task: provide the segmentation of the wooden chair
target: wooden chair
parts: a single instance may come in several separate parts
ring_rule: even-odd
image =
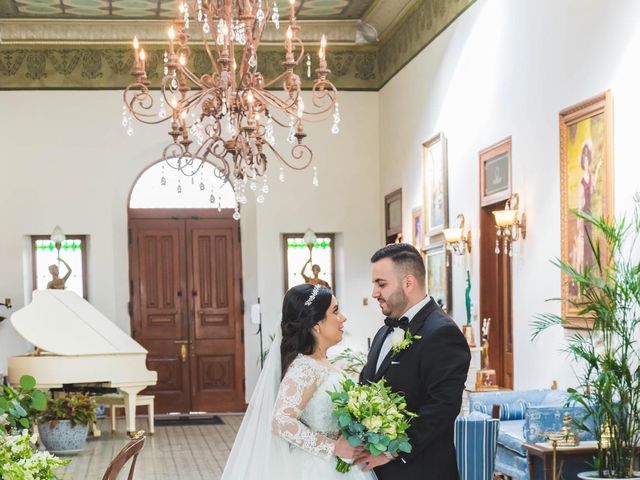
[[[131,465],[127,479],[132,480],[137,459],[138,456],[144,445],[146,437],[144,436],[144,432],[142,432],[127,443],[113,459],[106,470],[102,480],[117,480],[118,476],[126,464],[131,460]]]

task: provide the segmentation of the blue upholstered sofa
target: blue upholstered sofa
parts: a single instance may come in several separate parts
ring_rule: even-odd
[[[579,406],[564,407],[567,402],[567,392],[559,390],[545,390],[486,392],[470,393],[469,398],[469,406],[470,412],[479,412],[490,417],[493,405],[500,405],[500,419],[495,462],[495,471],[511,477],[515,480],[528,480],[528,474],[527,453],[523,446],[526,443],[546,441],[545,432],[552,431],[558,431],[562,428],[564,413],[568,412],[576,419],[583,419],[585,410]],[[580,440],[594,440],[585,432],[580,432]]]

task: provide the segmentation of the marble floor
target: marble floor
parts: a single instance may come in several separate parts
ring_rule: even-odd
[[[215,480],[220,478],[228,455],[241,421],[243,415],[220,415],[223,425],[156,426],[155,435],[148,435],[143,450],[138,459],[134,479],[139,480]],[[89,437],[85,451],[77,455],[68,457],[72,463],[56,472],[62,480],[101,480],[106,469],[111,460],[128,440],[124,433],[124,420],[120,418],[117,432],[111,434],[110,423],[106,418],[100,426],[103,435],[99,438]],[[139,429],[146,429],[146,418],[139,417],[136,424]],[[119,478],[127,479],[127,474],[121,474]]]

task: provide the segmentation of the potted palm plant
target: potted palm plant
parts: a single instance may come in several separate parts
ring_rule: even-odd
[[[89,425],[96,421],[96,402],[90,395],[81,393],[72,393],[50,399],[45,410],[41,416],[38,427],[40,438],[47,450],[53,453],[64,454],[72,454],[81,452],[84,448],[88,432]]]
[[[636,244],[640,237],[640,196],[636,195],[635,211],[631,222],[624,217],[615,221],[594,217],[577,210],[572,213],[592,225],[593,233],[588,239],[595,263],[579,272],[569,264],[561,261],[554,262],[579,288],[580,295],[577,300],[561,299],[577,309],[580,315],[593,321],[593,329],[579,332],[567,338],[566,352],[578,362],[577,387],[569,390],[569,401],[582,405],[587,415],[575,424],[577,428],[591,432],[598,441],[598,451],[594,463],[595,471],[579,474],[581,479],[625,479],[637,477],[638,445],[640,441],[640,353],[638,344],[640,321],[640,252]],[[538,315],[533,323],[533,338],[550,327],[564,324],[565,319],[555,314]]]

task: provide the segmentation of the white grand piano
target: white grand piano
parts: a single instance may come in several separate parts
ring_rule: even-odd
[[[27,374],[34,376],[38,387],[44,389],[59,388],[65,385],[78,385],[87,384],[118,388],[124,397],[127,432],[135,431],[136,396],[144,387],[157,384],[157,372],[146,369],[146,350],[85,300],[73,292],[65,290],[38,290],[33,292],[33,298],[30,304],[13,313],[10,320],[15,329],[27,340],[38,348],[35,352],[25,355],[10,357],[8,366],[9,382],[17,385],[21,376]]]

